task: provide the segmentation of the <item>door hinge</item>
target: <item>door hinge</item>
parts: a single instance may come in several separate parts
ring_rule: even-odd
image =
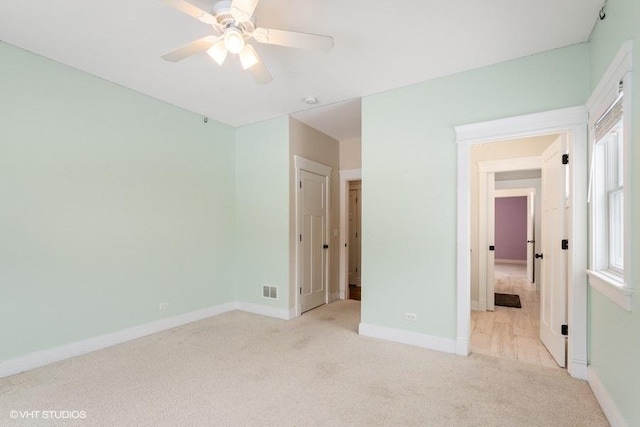
[[[568,336],[568,325],[565,324],[561,326],[561,334],[564,336]]]
[[[563,239],[561,243],[561,246],[562,250],[568,250],[569,248],[569,243],[568,239]]]
[[[302,289],[300,286],[299,291],[300,295],[302,295]]]
[[[299,241],[302,242],[302,236],[300,233],[299,237]]]
[[[489,251],[493,251],[495,250],[495,246],[494,245],[490,245],[492,246],[489,246]]]
[[[565,165],[569,164],[569,154],[563,154],[562,157],[562,164]]]
[[[300,181],[299,183],[299,187],[301,190],[302,186],[302,181]]]

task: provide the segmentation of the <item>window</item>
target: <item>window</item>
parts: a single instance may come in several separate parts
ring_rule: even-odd
[[[595,270],[611,276],[623,284],[624,278],[624,164],[623,158],[624,148],[623,91],[615,102],[595,124],[595,144],[593,152],[594,159],[593,184],[593,207],[594,234]]]
[[[589,240],[590,254],[588,275],[590,286],[627,310],[631,310],[632,291],[629,279],[629,242],[625,240],[625,230],[629,229],[629,216],[628,197],[629,170],[628,155],[630,142],[631,86],[632,42],[625,42],[587,104],[590,116],[591,174],[589,189],[590,217],[590,233]]]

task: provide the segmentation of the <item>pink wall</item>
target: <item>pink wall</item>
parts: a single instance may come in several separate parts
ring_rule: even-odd
[[[495,259],[521,260],[526,261],[527,247],[527,196],[520,197],[504,197],[495,199]]]

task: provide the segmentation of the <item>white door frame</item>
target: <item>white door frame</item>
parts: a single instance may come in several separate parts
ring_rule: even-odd
[[[495,173],[502,172],[541,169],[541,156],[533,156],[480,162],[478,163],[479,185],[478,202],[478,254],[479,258],[478,269],[478,285],[479,289],[478,306],[479,311],[494,310],[493,297],[494,288],[493,277],[493,258],[488,255],[488,245],[494,245],[494,224],[488,224],[490,202],[494,199]]]
[[[295,155],[294,160],[296,181],[296,187],[301,179],[301,171],[306,171],[320,175],[325,177],[326,198],[325,211],[325,234],[324,239],[325,243],[329,244],[330,214],[330,181],[332,168],[297,155]],[[301,315],[300,285],[300,280],[302,256],[302,247],[298,238],[296,237],[295,264],[295,290],[294,288],[296,317]],[[296,231],[295,236],[300,235],[302,231],[301,210],[301,201],[299,188],[295,190],[295,229]],[[325,283],[325,304],[329,304],[329,281],[331,246],[325,252],[325,273],[324,277]]]
[[[339,275],[339,299],[349,299],[348,274],[348,250],[347,246],[348,242],[348,217],[349,203],[348,199],[349,195],[349,182],[354,181],[362,180],[362,174],[361,169],[352,169],[348,170],[343,170],[339,171],[340,183],[340,252]]]
[[[571,189],[570,203],[572,216],[567,232],[570,243],[568,257],[568,318],[570,329],[568,340],[568,371],[571,376],[582,379],[587,378],[587,281],[586,276],[587,240],[587,109],[583,106],[579,106],[557,110],[455,127],[458,153],[457,178],[457,204],[458,208],[457,231],[457,337],[456,353],[463,355],[469,355],[470,329],[470,166],[469,160],[472,145],[510,139],[566,132],[569,136],[570,168],[569,184]]]

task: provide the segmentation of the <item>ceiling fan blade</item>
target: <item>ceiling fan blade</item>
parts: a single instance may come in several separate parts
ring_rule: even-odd
[[[232,15],[237,22],[245,22],[250,20],[258,4],[259,0],[233,0],[231,4],[230,9]]]
[[[219,40],[219,37],[211,35],[194,41],[183,46],[179,48],[162,55],[162,58],[168,61],[177,62],[186,58],[194,54],[199,52],[208,50],[215,42]]]
[[[255,50],[252,51],[255,56],[256,62],[252,65],[247,68],[248,72],[251,74],[255,81],[259,84],[267,84],[273,81],[272,77]]]
[[[334,47],[333,37],[303,33],[280,30],[263,28],[258,28],[253,32],[253,36],[258,42],[263,43],[290,47],[302,49],[316,50],[328,52]]]
[[[176,9],[205,23],[213,25],[217,23],[216,18],[212,15],[186,1],[182,0],[164,0],[168,5]]]

